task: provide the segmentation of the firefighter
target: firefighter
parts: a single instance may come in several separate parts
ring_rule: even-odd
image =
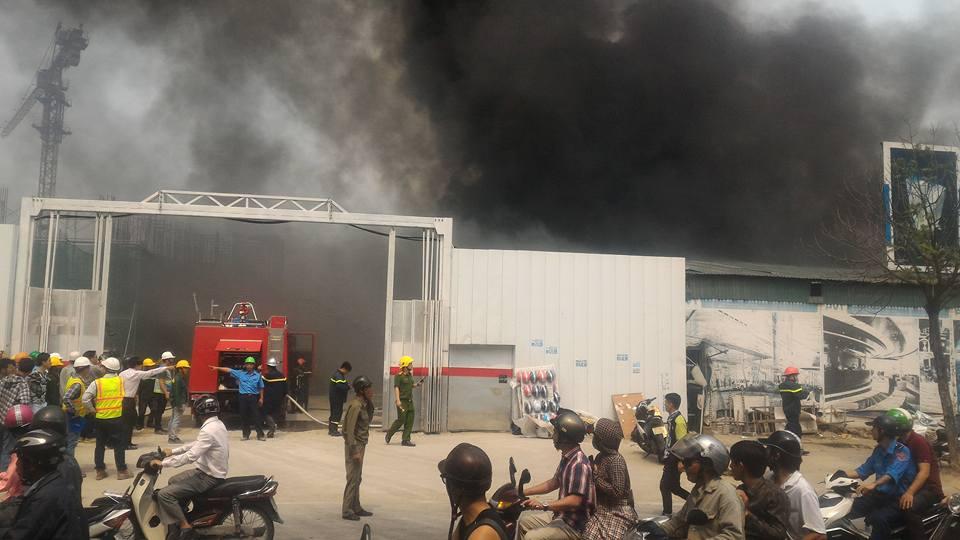
[[[229,374],[238,382],[240,412],[242,419],[242,428],[243,440],[249,440],[252,425],[256,429],[258,441],[265,441],[259,407],[263,406],[264,386],[263,376],[256,370],[256,360],[251,356],[245,357],[243,370],[214,366],[209,366],[213,370]]]
[[[365,449],[369,438],[369,429],[374,410],[372,401],[373,395],[372,382],[366,377],[361,375],[354,380],[353,386],[356,396],[348,405],[344,415],[344,432],[346,480],[342,506],[342,518],[355,521],[363,517],[370,517],[372,513],[362,508],[359,501],[359,493]]]
[[[411,372],[413,360],[410,356],[403,356],[400,360],[400,373],[395,377],[394,388],[395,404],[397,408],[397,418],[390,427],[385,436],[385,440],[388,445],[392,437],[402,426],[403,430],[402,446],[412,447],[417,446],[410,440],[414,422],[415,412],[412,393],[414,388],[420,386],[421,382],[414,383]]]
[[[268,369],[267,374],[263,377],[265,385],[262,410],[267,430],[267,438],[274,438],[277,426],[276,418],[279,417],[284,405],[288,391],[287,378],[277,369],[278,363],[275,358],[270,358],[267,363]]]
[[[309,380],[312,373],[304,358],[299,357],[293,369],[294,374],[295,392],[295,399],[303,409],[308,409],[309,389]]]
[[[352,370],[352,365],[348,362],[343,362],[339,368],[331,375],[329,382],[329,399],[331,412],[328,425],[330,436],[340,436],[339,427],[342,414],[343,406],[346,401],[349,389],[349,384],[347,380],[347,376]]]
[[[792,432],[802,439],[802,429],[799,420],[801,409],[801,401],[805,400],[809,395],[809,391],[805,390],[798,382],[799,369],[795,367],[791,366],[785,369],[783,381],[779,385],[778,390],[782,400],[782,406],[786,420],[785,430]]]

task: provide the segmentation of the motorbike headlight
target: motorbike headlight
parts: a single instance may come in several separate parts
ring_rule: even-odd
[[[949,497],[947,504],[949,509],[951,513],[956,515],[960,513],[960,493],[956,493]]]

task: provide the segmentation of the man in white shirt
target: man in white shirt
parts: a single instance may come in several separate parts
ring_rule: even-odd
[[[124,393],[122,415],[126,438],[127,449],[134,450],[138,447],[132,443],[132,436],[137,418],[137,405],[136,401],[140,383],[144,378],[154,378],[168,370],[175,369],[171,366],[163,365],[154,369],[144,371],[141,368],[144,362],[138,357],[127,358],[127,369],[123,370],[119,375],[123,382]]]
[[[171,450],[164,450],[165,459],[152,461],[153,467],[179,467],[188,463],[196,463],[196,469],[180,473],[170,479],[167,486],[158,491],[157,497],[160,517],[169,529],[179,524],[180,531],[179,540],[195,538],[195,533],[183,513],[180,502],[206,492],[224,481],[228,473],[229,452],[228,433],[223,423],[218,417],[220,411],[219,402],[212,396],[207,395],[197,399],[194,405],[195,414],[201,419],[202,425],[196,441]]]
[[[770,471],[766,476],[785,492],[790,505],[787,532],[790,540],[826,540],[826,530],[816,493],[799,471],[803,453],[800,438],[790,431],[776,431],[769,438],[760,440],[768,450]]]

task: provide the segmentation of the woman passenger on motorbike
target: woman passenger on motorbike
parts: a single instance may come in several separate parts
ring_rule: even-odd
[[[618,451],[620,442],[623,438],[623,432],[620,423],[607,418],[600,418],[595,425],[593,433],[593,445],[599,452],[592,460],[597,502],[596,511],[589,519],[582,536],[583,540],[594,540],[617,539],[624,537],[638,519],[635,509],[629,474],[624,457]]]

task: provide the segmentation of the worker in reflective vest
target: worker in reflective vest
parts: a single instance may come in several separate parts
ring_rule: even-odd
[[[86,423],[87,408],[83,405],[82,397],[92,376],[89,359],[80,356],[75,362],[73,374],[67,378],[64,386],[65,390],[62,399],[62,407],[67,415],[67,431],[66,452],[71,456],[75,456],[75,449]]]
[[[111,357],[101,363],[107,372],[103,377],[92,382],[83,394],[83,406],[95,412],[97,427],[97,437],[94,457],[97,474],[96,479],[100,480],[107,477],[104,455],[107,444],[112,444],[118,480],[123,480],[131,477],[125,462],[126,438],[126,431],[121,418],[124,394],[123,381],[118,375],[121,366],[118,359]]]

